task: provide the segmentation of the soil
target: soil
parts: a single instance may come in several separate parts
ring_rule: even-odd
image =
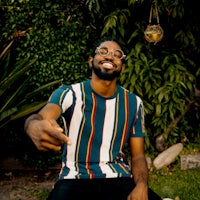
[[[45,171],[21,165],[18,159],[12,158],[13,157],[9,157],[4,159],[0,159],[0,200],[39,200],[44,199],[44,195],[45,196],[47,197],[53,186],[54,182],[58,176],[60,169],[60,164],[56,165],[53,167]]]
[[[1,171],[0,188],[0,200],[36,200],[40,199],[39,196],[41,192],[45,193],[46,196],[51,190],[54,183],[54,181],[58,175],[58,171],[53,170],[53,171],[44,172],[38,171],[30,171],[4,172]]]

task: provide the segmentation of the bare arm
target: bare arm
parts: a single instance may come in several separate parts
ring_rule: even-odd
[[[130,139],[131,157],[131,168],[134,179],[136,186],[131,193],[128,198],[128,200],[134,199],[143,200],[148,200],[148,170],[146,161],[144,153],[144,138],[143,138],[137,137],[139,138],[132,138]]]
[[[64,135],[63,130],[56,121],[59,117],[61,113],[61,111],[60,107],[54,104],[46,104],[48,105],[44,106],[38,114],[34,114],[30,116],[26,119],[24,127],[25,131],[39,150],[44,151],[52,150],[56,151],[60,150],[63,143],[71,144],[71,142],[69,138]]]
[[[131,149],[131,167],[134,178],[135,184],[143,182],[141,183],[147,184],[148,180],[148,170],[146,161],[144,153],[144,138],[132,138],[130,143]]]

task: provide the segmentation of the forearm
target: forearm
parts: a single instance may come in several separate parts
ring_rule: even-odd
[[[139,183],[148,184],[148,171],[147,164],[146,160],[144,156],[142,156],[131,160],[131,166],[132,172],[136,186]]]

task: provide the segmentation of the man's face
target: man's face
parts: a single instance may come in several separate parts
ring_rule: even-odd
[[[98,46],[96,50],[95,54],[96,53],[92,61],[92,69],[95,74],[101,79],[106,80],[113,80],[119,76],[124,67],[122,60],[124,57],[124,53],[122,52],[120,47],[116,42],[112,41],[106,41],[102,43],[101,43],[99,47]]]

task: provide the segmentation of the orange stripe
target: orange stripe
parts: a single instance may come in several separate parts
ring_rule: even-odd
[[[131,173],[124,167],[125,166],[120,163],[118,163],[120,167],[124,170],[125,173],[126,171],[126,175],[127,174]]]
[[[63,91],[60,97],[59,103],[61,106],[62,103],[64,94],[69,91],[69,88],[68,88],[64,91]]]

